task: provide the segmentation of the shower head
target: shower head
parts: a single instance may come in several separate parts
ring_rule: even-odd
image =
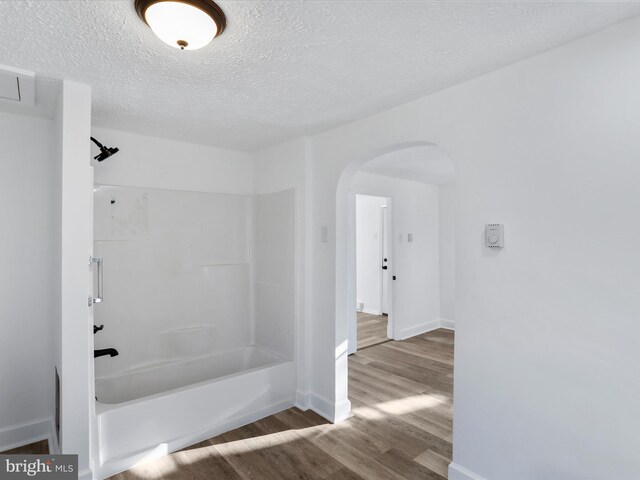
[[[100,148],[100,153],[93,158],[99,162],[101,162],[118,152],[120,150],[116,147],[106,147],[104,146],[94,138],[90,137],[93,142]]]

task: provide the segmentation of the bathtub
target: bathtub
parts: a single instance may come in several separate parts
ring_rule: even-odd
[[[295,368],[293,363],[257,346],[248,347],[197,358],[167,361],[132,369],[122,373],[95,379],[96,409],[99,449],[99,466],[96,472],[98,478],[104,478],[130,468],[140,461],[163,455],[293,406],[295,395]]]

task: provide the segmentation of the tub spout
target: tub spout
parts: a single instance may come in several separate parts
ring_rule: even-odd
[[[98,349],[94,350],[94,358],[95,358],[108,355],[112,357],[119,355],[119,353],[116,349],[112,348],[107,348],[105,349]]]

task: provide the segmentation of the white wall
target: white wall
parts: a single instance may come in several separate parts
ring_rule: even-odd
[[[252,261],[254,285],[254,319],[255,343],[288,359],[293,359],[295,351],[296,312],[295,305],[295,248],[296,244],[295,227],[295,190],[287,190],[275,193],[257,195],[252,198],[252,230],[253,252]]]
[[[315,239],[311,244],[313,296],[311,300],[312,369],[315,373],[310,389],[333,401],[333,418],[343,418],[348,407],[346,374],[347,304],[346,289],[347,185],[357,166],[394,146],[423,141],[440,145],[449,153],[456,170],[456,330],[454,463],[486,478],[634,478],[640,469],[637,399],[640,393],[636,370],[640,360],[640,299],[635,291],[640,284],[639,225],[635,220],[639,204],[640,152],[636,132],[640,117],[638,84],[640,80],[640,19],[635,19],[463,84],[312,138],[312,232],[336,225],[327,244]],[[501,251],[487,250],[483,243],[484,224],[497,222],[506,224],[506,247]],[[450,479],[466,478],[454,464]]]
[[[386,205],[386,198],[366,195],[356,195],[356,272],[357,288],[356,300],[357,304],[363,303],[365,312],[377,315],[382,315],[382,279],[380,274],[382,262],[381,236],[382,220],[381,208]]]
[[[120,151],[103,162],[95,164],[95,180],[96,184],[156,188],[217,193],[230,193],[249,194],[253,193],[252,155],[245,153],[119,131],[94,127],[91,134],[104,145],[111,147],[118,147]],[[99,150],[94,146],[91,150],[95,156]]]
[[[309,254],[312,237],[310,218],[310,205],[307,201],[310,191],[311,178],[309,174],[310,168],[310,151],[308,139],[301,138],[280,144],[255,152],[253,168],[253,177],[254,193],[259,194],[273,193],[289,189],[295,190],[295,315],[296,319],[295,338],[295,350],[297,382],[296,404],[303,409],[322,404],[326,404],[326,400],[317,398],[309,388],[311,373],[309,369],[311,352],[309,346],[312,341],[307,319],[311,318],[309,297],[312,289],[311,279],[312,273],[308,266],[311,262]]]
[[[357,172],[350,185],[350,189],[355,192],[384,194],[392,198],[392,218],[395,250],[393,257],[396,265],[389,265],[397,279],[393,284],[394,294],[393,309],[394,339],[404,339],[438,327],[440,315],[439,230],[439,190],[437,186],[373,174]],[[408,242],[408,234],[413,234],[413,242]]]
[[[455,324],[455,191],[456,193],[455,184],[448,184],[439,186],[439,224],[440,238],[439,236],[440,252],[440,309],[441,325],[448,328],[453,328]]]
[[[53,326],[56,315],[56,282],[59,286],[57,274],[60,255],[54,240],[59,227],[56,221],[59,202],[57,195],[60,181],[59,161],[54,151],[54,130],[52,121],[20,115],[0,112],[0,217],[4,221],[0,233],[0,321],[2,328],[0,341],[0,451],[17,443],[23,443],[48,433],[53,412],[53,349],[52,344]],[[20,424],[34,424],[27,428]]]

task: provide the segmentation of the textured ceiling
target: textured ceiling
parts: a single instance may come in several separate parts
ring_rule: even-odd
[[[40,73],[39,96],[46,103],[51,78],[70,78],[92,85],[94,97],[93,121],[96,125],[248,151],[301,135],[317,133],[447,87],[640,14],[639,2],[520,2],[320,1],[218,1],[229,19],[226,31],[206,48],[185,53],[162,43],[136,15],[132,0],[10,1],[0,1],[0,62]]]
[[[437,185],[455,182],[455,174],[453,165],[446,152],[440,147],[433,145],[407,148],[386,154],[376,158],[364,164],[360,170],[364,172]]]

